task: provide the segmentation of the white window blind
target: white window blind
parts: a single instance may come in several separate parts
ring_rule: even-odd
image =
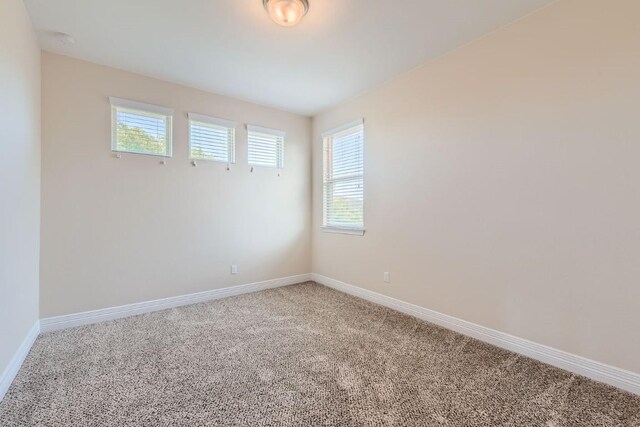
[[[173,110],[162,107],[111,97],[110,101],[112,108],[112,151],[123,152],[171,157],[172,153],[172,120]]]
[[[323,134],[324,161],[323,172],[323,227],[327,229],[353,231],[360,233],[364,228],[364,142],[363,121],[359,120]]]
[[[189,137],[190,151],[190,158],[193,160],[210,160],[224,162],[230,164],[235,163],[235,131],[236,123],[231,121],[210,117],[192,113],[189,113],[190,131]]]
[[[261,166],[282,169],[284,161],[284,140],[285,132],[280,130],[270,129],[252,125],[247,125],[248,137],[248,164],[254,166]]]

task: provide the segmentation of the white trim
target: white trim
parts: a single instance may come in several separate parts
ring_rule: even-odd
[[[237,125],[237,122],[232,121],[224,119],[189,112],[188,115],[189,120],[197,122],[210,124],[224,127],[229,128],[235,129]]]
[[[47,332],[127,317],[176,307],[248,293],[254,292],[266,289],[290,285],[307,281],[312,277],[309,273],[299,275],[234,286],[196,293],[119,306],[72,314],[45,318],[40,320],[40,325],[42,332]]]
[[[0,400],[1,402],[10,386],[22,365],[32,346],[40,332],[39,322],[36,321],[17,350],[9,363],[0,376]]]
[[[249,124],[247,124],[246,127],[248,131],[250,131],[265,134],[273,135],[284,138],[286,134],[286,132],[282,130],[268,128]]]
[[[314,273],[311,280],[335,289],[418,318],[502,348],[540,361],[554,366],[619,388],[635,394],[640,395],[640,374],[618,368],[508,334],[498,331],[406,302]]]
[[[336,227],[332,226],[333,227],[321,227],[322,231],[324,232],[340,234],[344,234],[355,235],[363,236],[365,233],[365,229],[347,228]]]
[[[158,114],[173,117],[174,110],[169,108],[135,101],[114,97],[109,97],[109,100],[112,106],[117,107],[138,110],[150,112]]]
[[[359,126],[364,124],[364,118],[359,119],[337,127],[326,131],[322,133],[322,139],[327,138],[333,136],[333,135],[343,131],[354,127]]]

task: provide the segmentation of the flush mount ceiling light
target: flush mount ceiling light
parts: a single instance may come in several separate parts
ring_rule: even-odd
[[[293,26],[299,23],[304,15],[308,12],[309,6],[308,0],[263,0],[263,4],[273,21],[282,26],[289,27]]]

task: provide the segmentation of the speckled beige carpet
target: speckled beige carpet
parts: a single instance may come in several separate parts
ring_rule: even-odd
[[[640,397],[565,372],[313,283],[306,283],[42,335],[37,341],[0,407],[1,427],[26,426],[493,426],[640,426]]]

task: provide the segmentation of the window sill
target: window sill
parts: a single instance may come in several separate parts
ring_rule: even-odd
[[[321,227],[322,231],[330,233],[346,234],[353,235],[363,236],[366,230],[362,229],[347,228],[331,227]]]
[[[111,151],[113,155],[117,157],[118,156],[124,154],[129,154],[146,156],[159,157],[170,159],[172,158],[172,154],[162,154],[146,152],[132,151],[120,150],[112,149]]]

